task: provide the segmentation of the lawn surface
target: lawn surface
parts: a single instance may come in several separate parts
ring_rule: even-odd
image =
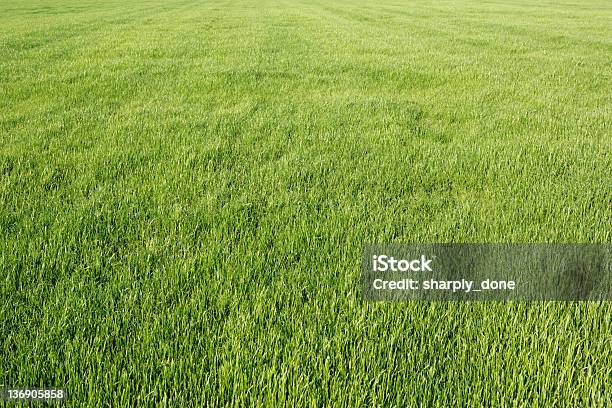
[[[612,242],[612,4],[609,0],[561,1],[475,1],[137,0],[0,0],[0,385],[64,387],[69,395],[68,406],[277,406],[286,401],[288,406],[612,406],[612,308],[609,303],[367,303],[360,298],[359,273],[362,244],[373,242]]]

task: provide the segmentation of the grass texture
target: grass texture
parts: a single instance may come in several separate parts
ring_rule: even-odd
[[[375,303],[362,301],[359,286],[360,248],[370,242],[612,242],[612,62],[612,4],[607,0],[566,1],[288,0],[0,0],[0,385],[65,387],[71,406],[430,406],[603,407],[612,405],[612,308],[609,303],[450,303],[439,302]]]

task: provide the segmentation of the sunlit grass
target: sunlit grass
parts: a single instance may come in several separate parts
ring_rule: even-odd
[[[504,406],[607,406],[611,403],[611,310],[608,304],[540,303],[365,303],[359,293],[360,249],[369,242],[612,242],[611,74],[612,8],[609,2],[479,1],[220,1],[0,0],[0,384],[65,387],[70,406],[205,405],[373,406]]]

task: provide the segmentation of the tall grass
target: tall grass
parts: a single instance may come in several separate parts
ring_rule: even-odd
[[[608,1],[444,1],[160,0],[125,2],[112,0],[0,0],[0,386],[62,386],[69,394],[68,406],[291,406],[608,406],[612,404],[612,310],[608,303],[366,303],[361,298],[359,286],[360,248],[369,242],[612,242],[611,76],[612,8]]]

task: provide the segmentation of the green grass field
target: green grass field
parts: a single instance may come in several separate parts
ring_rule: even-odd
[[[612,242],[612,3],[608,0],[561,1],[289,0],[0,0],[0,385],[64,387],[69,395],[67,406],[420,406],[612,407],[612,308],[609,303],[430,302],[372,303],[361,299],[359,276],[362,244],[373,242]]]

